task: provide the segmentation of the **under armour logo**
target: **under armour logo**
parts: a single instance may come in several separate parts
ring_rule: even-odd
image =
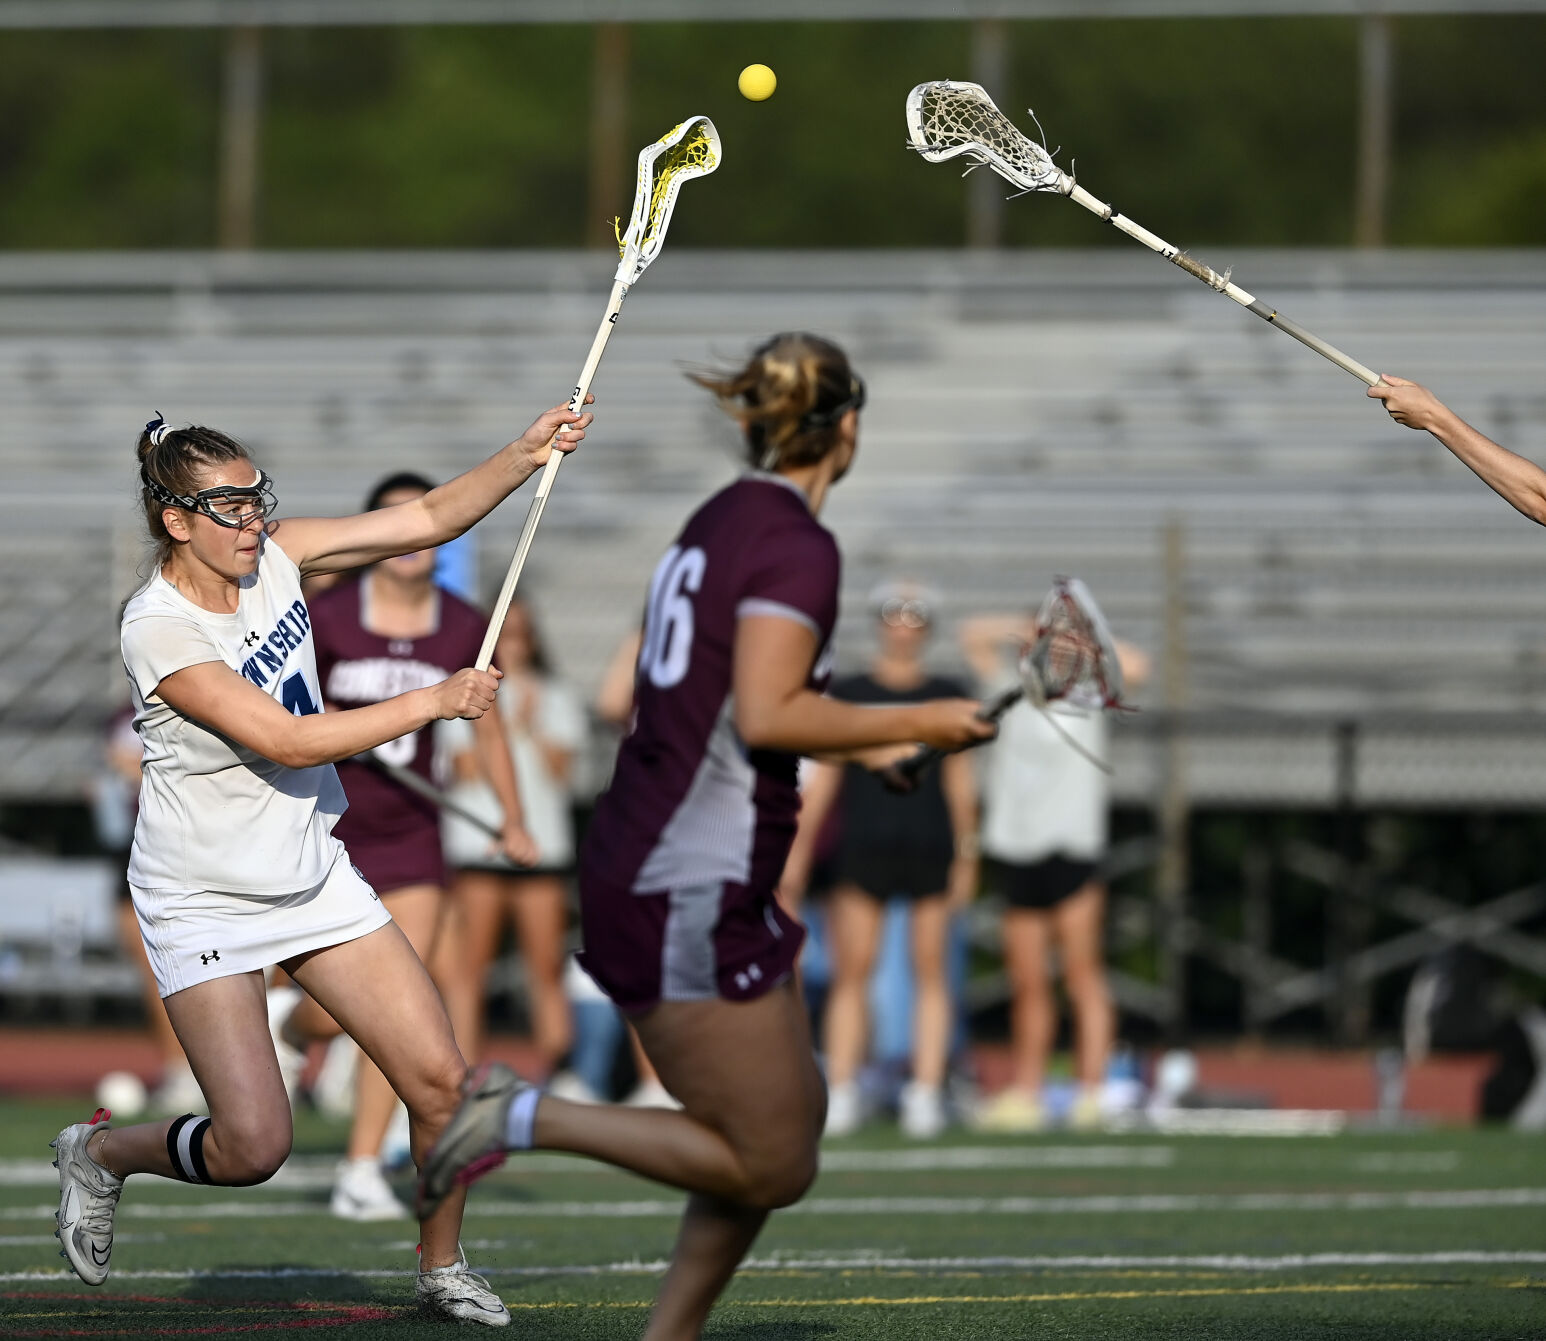
[[[220,955],[218,950],[205,953],[200,953],[201,964],[207,965],[212,961],[219,961]]]
[[[243,639],[244,644],[249,647],[256,645],[261,639],[259,633],[255,630],[249,632]]]

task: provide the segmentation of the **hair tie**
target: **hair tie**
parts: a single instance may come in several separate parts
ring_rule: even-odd
[[[145,427],[149,437],[150,444],[155,447],[160,446],[168,434],[174,430],[168,425],[158,410],[156,418],[148,422]]]

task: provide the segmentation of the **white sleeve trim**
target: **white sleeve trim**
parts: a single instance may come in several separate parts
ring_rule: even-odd
[[[763,598],[745,598],[736,607],[736,618],[743,618],[749,616],[768,616],[788,619],[807,627],[820,641],[821,631],[816,621],[805,612],[787,604]]]

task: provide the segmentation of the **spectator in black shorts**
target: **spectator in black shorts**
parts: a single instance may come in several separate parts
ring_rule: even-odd
[[[825,1015],[824,1040],[829,1091],[826,1133],[836,1135],[853,1131],[863,1120],[857,1080],[868,1046],[867,991],[889,898],[912,900],[911,937],[916,994],[911,1082],[903,1089],[900,1119],[904,1133],[921,1139],[938,1135],[945,1126],[944,1082],[953,1019],[945,956],[951,915],[974,896],[977,882],[977,791],[970,757],[952,754],[908,797],[889,794],[875,774],[855,766],[816,765],[805,789],[799,829],[781,889],[796,897],[804,892],[816,839],[833,803],[840,805],[842,832],[827,915],[832,974]],[[889,583],[873,594],[879,648],[868,672],[834,681],[831,696],[850,702],[891,705],[965,694],[957,681],[929,674],[921,661],[933,621],[932,600],[924,589]]]

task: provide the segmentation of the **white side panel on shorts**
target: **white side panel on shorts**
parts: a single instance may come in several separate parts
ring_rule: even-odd
[[[746,883],[749,879],[756,820],[754,797],[756,775],[733,725],[733,698],[727,695],[706,743],[704,757],[687,792],[642,865],[632,888],[637,894],[727,882]]]
[[[717,962],[713,934],[720,915],[723,885],[716,883],[671,890],[662,951],[661,1000],[668,1001],[713,999],[719,995],[716,970]]]

